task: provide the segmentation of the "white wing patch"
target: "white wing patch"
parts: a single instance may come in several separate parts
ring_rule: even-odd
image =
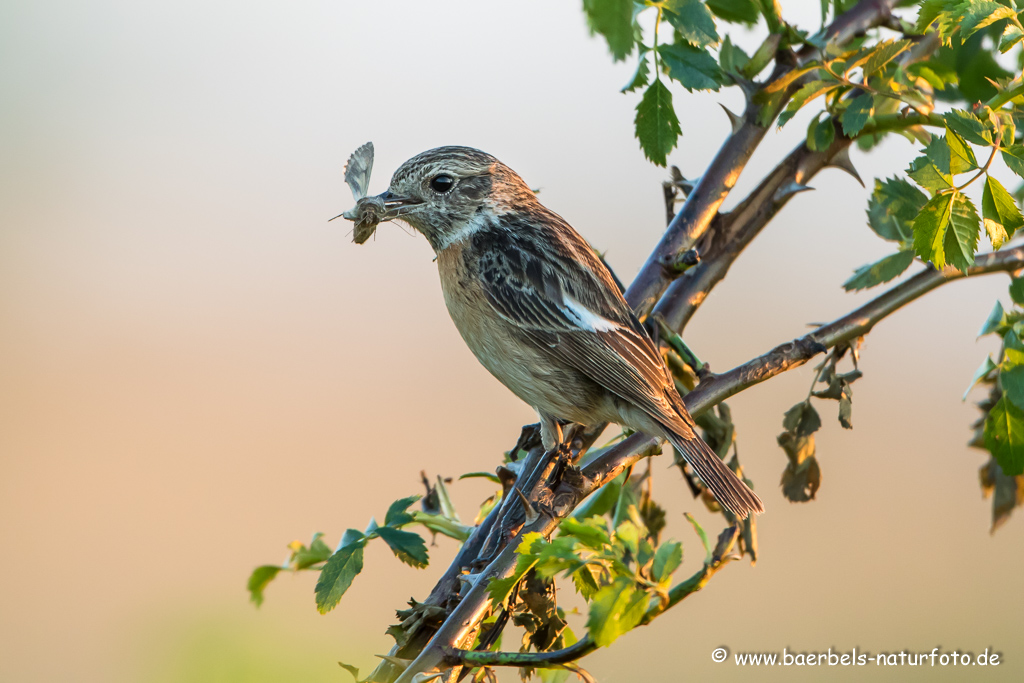
[[[564,299],[564,304],[561,309],[570,319],[582,328],[590,331],[599,332],[611,331],[620,327],[618,324],[592,312],[581,303],[570,297],[566,296]]]

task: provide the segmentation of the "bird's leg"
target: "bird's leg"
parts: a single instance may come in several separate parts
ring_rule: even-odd
[[[541,438],[542,444],[546,452],[549,453],[556,451],[562,443],[563,438],[561,426],[558,420],[552,415],[542,412],[538,412],[541,426]]]

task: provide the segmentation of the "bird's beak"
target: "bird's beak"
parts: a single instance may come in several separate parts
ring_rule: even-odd
[[[396,217],[402,214],[406,213],[414,207],[422,203],[421,200],[396,194],[388,190],[376,196],[384,203],[385,210],[385,214]]]

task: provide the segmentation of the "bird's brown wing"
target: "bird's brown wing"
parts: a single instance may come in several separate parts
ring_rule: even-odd
[[[674,405],[674,391],[666,391],[671,384],[660,354],[614,285],[614,280],[586,243],[567,226],[556,235],[529,236],[525,228],[478,236],[479,277],[488,302],[502,318],[515,327],[555,360],[577,370],[611,392],[639,406],[660,422],[687,439],[694,435],[692,423],[681,406]]]

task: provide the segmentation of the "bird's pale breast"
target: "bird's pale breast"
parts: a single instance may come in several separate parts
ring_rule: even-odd
[[[580,374],[554,364],[530,343],[523,339],[523,333],[498,315],[487,300],[475,267],[476,255],[466,252],[467,241],[461,241],[441,251],[437,259],[442,288],[450,315],[465,342],[483,366],[510,390],[531,406],[570,420],[586,423],[592,421],[595,404],[601,398],[595,394],[596,385]]]

